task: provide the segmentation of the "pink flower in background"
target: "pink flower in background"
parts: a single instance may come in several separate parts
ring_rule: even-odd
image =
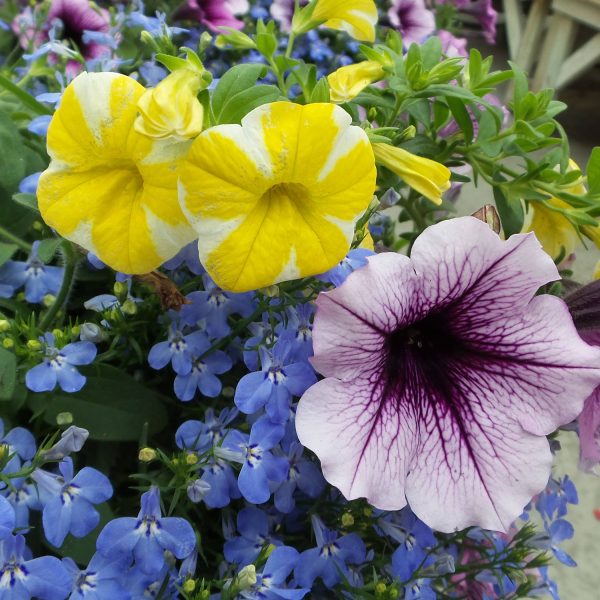
[[[402,36],[405,47],[409,46],[413,43],[420,43],[435,31],[435,17],[432,11],[426,8],[424,0],[394,0],[387,14],[391,25],[399,31]]]
[[[467,38],[457,38],[451,33],[445,30],[438,30],[437,35],[442,43],[442,50],[445,55],[450,58],[461,57],[468,57],[467,44]]]
[[[273,0],[270,9],[271,16],[279,23],[282,31],[289,32],[291,27],[291,22],[294,11],[294,0]],[[307,0],[301,0],[299,5],[303,6],[307,4]]]
[[[313,333],[314,349],[313,366],[326,378],[308,389],[299,402],[296,425],[300,442],[318,455],[325,478],[349,499],[364,497],[377,508],[396,511],[408,503],[416,516],[433,528],[447,533],[473,525],[505,531],[532,497],[546,487],[553,458],[545,435],[578,416],[584,400],[600,382],[600,349],[587,345],[578,335],[564,301],[550,295],[535,295],[541,285],[560,278],[555,265],[532,234],[520,234],[503,242],[486,224],[470,216],[445,221],[428,228],[414,243],[411,258],[390,252],[370,257],[367,265],[353,272],[341,287],[319,295]]]
[[[493,0],[437,0],[437,4],[454,4],[458,10],[474,16],[480,23],[482,27],[484,37],[489,44],[494,44],[496,39],[496,27],[498,15],[496,11],[493,7]]]
[[[177,10],[175,14],[175,19],[189,19],[203,24],[210,29],[218,32],[218,28],[223,26],[233,28],[238,30],[243,28],[244,22],[234,16],[245,14],[249,8],[248,0],[187,0],[184,5]]]

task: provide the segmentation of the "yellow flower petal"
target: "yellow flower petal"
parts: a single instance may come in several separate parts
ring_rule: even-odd
[[[276,102],[253,109],[242,121],[242,125],[221,125],[205,131],[196,139],[180,171],[180,201],[198,235],[201,261],[218,285],[231,291],[245,291],[267,286],[277,282],[324,272],[336,265],[346,254],[351,244],[356,220],[368,207],[374,193],[376,173],[373,154],[364,131],[352,125],[349,115],[339,107],[326,103],[302,106],[286,102]]]
[[[354,98],[366,87],[372,83],[381,79],[384,77],[384,70],[380,62],[369,60],[341,67],[326,77],[330,88],[330,98],[332,102],[341,103],[350,101]]]
[[[526,227],[526,231],[533,231],[545,251],[553,258],[558,257],[564,247],[565,257],[574,252],[579,244],[579,238],[576,230],[564,215],[547,207],[544,202],[531,202],[528,222]],[[563,201],[552,197],[547,203],[556,207],[568,209],[570,205]]]
[[[171,73],[154,88],[145,91],[138,102],[138,108],[141,114],[135,121],[135,129],[140,133],[149,137],[157,139],[171,137],[181,140],[194,138],[202,131],[203,119],[203,108],[198,100],[197,95],[203,83],[200,72],[182,68]]]
[[[343,30],[355,39],[362,41],[375,42],[375,27],[378,17],[377,8],[373,0],[316,0],[317,4],[312,15],[313,21],[325,21],[324,25],[332,29]]]
[[[442,164],[427,158],[421,157],[389,144],[379,143],[374,143],[373,148],[376,160],[401,177],[408,185],[428,199],[438,205],[442,202],[442,194],[450,188],[450,170]]]
[[[145,89],[133,79],[116,73],[82,73],[66,88],[60,105],[52,119],[48,133],[48,152],[52,161],[40,179],[38,190],[39,207],[44,220],[60,234],[89,250],[114,269],[132,274],[149,272],[174,255],[184,245],[195,237],[180,208],[177,197],[177,166],[190,144],[154,141],[137,133],[133,127],[137,112],[137,103]]]

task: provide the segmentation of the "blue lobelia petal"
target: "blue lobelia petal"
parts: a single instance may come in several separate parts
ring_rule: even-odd
[[[15,527],[16,519],[15,510],[11,504],[4,496],[0,496],[0,540],[1,540],[11,535]]]
[[[133,550],[136,566],[145,573],[150,574],[155,574],[162,568],[165,563],[164,550],[154,535],[139,535],[137,543]]]
[[[268,518],[265,512],[259,509],[252,507],[242,509],[238,514],[237,519],[237,528],[241,535],[247,539],[255,541],[257,537],[267,538],[269,531],[269,527]]]
[[[14,449],[21,459],[25,460],[29,460],[33,458],[36,452],[36,443],[33,434],[27,429],[20,427],[15,427],[9,431],[3,439],[4,442],[9,444]]]
[[[198,377],[193,371],[185,375],[176,375],[173,386],[176,397],[183,402],[187,402],[192,400],[196,394],[198,379]]]
[[[126,556],[130,555],[138,540],[139,536],[136,531],[137,519],[132,517],[122,517],[111,521],[105,525],[98,537],[96,547],[98,551],[105,556]]]
[[[23,579],[23,584],[32,597],[39,598],[45,600],[62,600],[67,597],[71,589],[71,576],[61,561],[54,557],[46,556],[27,561],[24,564],[28,573],[27,577]]]
[[[284,371],[286,375],[285,385],[292,395],[296,396],[300,396],[311,386],[317,382],[316,374],[312,368],[308,363],[298,362],[284,367]]]
[[[86,500],[82,498],[76,498],[72,505],[72,518],[70,532],[74,537],[81,538],[85,536],[97,527],[100,520],[100,516],[97,510]]]
[[[203,395],[207,397],[213,398],[218,396],[221,392],[222,386],[221,382],[216,376],[209,372],[199,373],[198,380],[198,387]]]
[[[321,558],[320,555],[319,548],[312,548],[301,553],[294,569],[294,577],[297,583],[304,587],[311,587],[316,578],[320,576],[325,569],[327,561]]]
[[[86,365],[92,363],[96,356],[97,352],[96,346],[91,342],[84,341],[82,342],[77,342],[68,344],[61,349],[59,353],[67,358],[67,362],[73,365]]]
[[[72,503],[62,503],[60,495],[48,501],[44,507],[42,520],[45,535],[47,539],[53,546],[60,547],[64,541],[70,529],[72,520]]]
[[[246,462],[242,467],[238,479],[238,484],[240,491],[245,499],[250,502],[256,504],[261,504],[267,501],[270,497],[270,493],[267,476],[264,469],[259,466],[255,468]]]
[[[148,357],[148,364],[154,369],[158,370],[163,368],[170,362],[172,355],[169,342],[165,341],[156,344],[151,348]]]
[[[285,546],[281,546],[273,550],[266,563],[263,570],[263,576],[270,575],[272,583],[277,585],[283,583],[294,569],[300,556],[297,550],[291,547]]]
[[[286,429],[281,424],[272,422],[269,418],[265,416],[257,420],[252,426],[249,440],[249,444],[257,444],[264,450],[268,450],[272,448],[282,439]]]
[[[159,544],[165,549],[170,551],[177,558],[182,559],[188,556],[194,549],[196,545],[196,538],[194,530],[188,521],[182,518],[176,517],[167,517],[160,520],[160,526],[156,534],[156,538]]]
[[[28,389],[35,392],[44,392],[53,390],[56,386],[57,380],[57,372],[48,361],[44,361],[44,362],[30,369],[26,374],[25,382]]]
[[[269,399],[272,391],[273,385],[264,372],[260,371],[254,373],[250,373],[242,377],[237,384],[234,397],[234,402],[239,409],[246,414],[252,414],[259,410]]]
[[[85,384],[87,378],[81,374],[75,367],[66,364],[56,371],[58,383],[62,390],[69,393],[73,393],[81,390]]]

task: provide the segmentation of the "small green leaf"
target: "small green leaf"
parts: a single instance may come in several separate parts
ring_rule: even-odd
[[[1,266],[11,259],[15,252],[17,251],[18,247],[17,245],[8,243],[0,242],[0,266]]]
[[[36,196],[34,194],[24,193],[16,193],[12,196],[14,201],[18,204],[27,208],[39,214],[39,210]]]
[[[62,243],[62,239],[58,238],[49,238],[41,241],[38,248],[38,256],[44,263],[48,263],[54,256],[60,245]]]
[[[523,226],[525,214],[522,201],[518,198],[512,199],[507,198],[500,185],[493,187],[493,192],[496,205],[506,237],[521,232]]]
[[[470,114],[461,100],[453,97],[447,97],[446,101],[456,121],[463,132],[466,145],[471,144],[473,139],[474,131],[473,125]]]
[[[16,384],[16,371],[17,365],[15,355],[7,349],[0,347],[0,400],[11,400]]]
[[[600,147],[593,147],[586,169],[587,179],[590,193],[595,193],[600,192]]]
[[[326,77],[321,77],[313,89],[310,98],[310,103],[325,102],[330,102],[330,91],[328,82]]]

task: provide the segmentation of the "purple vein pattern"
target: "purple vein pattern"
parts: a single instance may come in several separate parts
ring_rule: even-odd
[[[314,366],[325,378],[306,391],[299,403],[296,421],[299,440],[319,456],[325,478],[349,499],[364,497],[378,509],[395,510],[409,504],[416,515],[431,527],[445,533],[473,525],[505,531],[533,496],[547,485],[552,459],[546,435],[579,416],[584,400],[600,382],[600,351],[581,340],[563,301],[550,295],[534,295],[541,286],[560,277],[556,268],[533,234],[515,235],[503,242],[487,225],[470,216],[442,222],[427,229],[414,243],[411,258],[391,252],[370,257],[367,265],[351,274],[341,287],[319,296],[314,326]]]

